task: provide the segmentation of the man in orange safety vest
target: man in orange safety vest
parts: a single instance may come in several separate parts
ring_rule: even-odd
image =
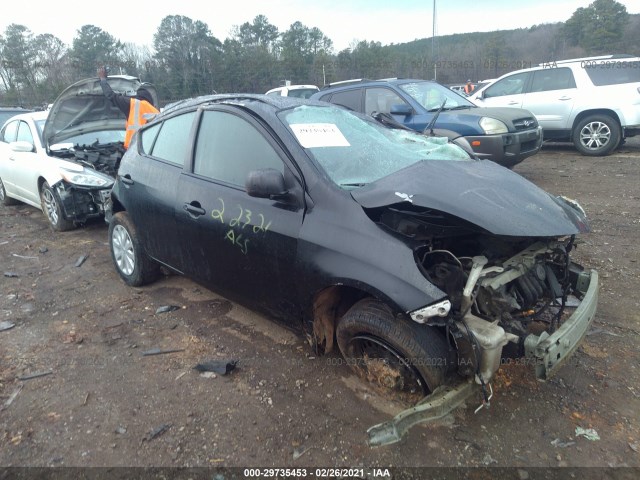
[[[474,90],[475,89],[475,85],[472,83],[470,79],[468,79],[467,82],[464,87],[464,91],[466,95],[470,95]]]
[[[137,89],[135,97],[127,97],[121,94],[116,93],[107,82],[107,76],[105,67],[98,68],[98,75],[103,92],[107,98],[125,114],[126,118],[126,129],[124,143],[124,147],[128,148],[134,133],[143,125],[147,122],[146,115],[159,113],[159,111],[154,105],[154,99],[150,92],[143,85]]]

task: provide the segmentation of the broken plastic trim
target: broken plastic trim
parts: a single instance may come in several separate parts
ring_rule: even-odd
[[[379,446],[392,444],[400,441],[409,429],[419,423],[434,421],[444,417],[460,405],[476,391],[481,388],[474,384],[472,378],[454,385],[444,385],[439,387],[413,407],[401,412],[391,420],[371,427],[367,430],[369,446]]]
[[[422,308],[414,311],[410,312],[410,316],[415,322],[423,324],[430,318],[436,316],[444,317],[447,316],[451,309],[451,304],[449,300],[444,300],[439,302]]]

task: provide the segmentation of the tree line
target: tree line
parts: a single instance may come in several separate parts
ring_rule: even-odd
[[[614,0],[596,0],[587,7],[578,8],[566,22],[533,26],[529,28],[482,33],[459,34],[383,46],[379,41],[356,41],[348,48],[335,53],[332,40],[316,27],[308,27],[297,20],[283,33],[263,15],[258,15],[251,21],[234,27],[229,37],[223,41],[215,37],[204,22],[179,15],[171,15],[163,18],[153,37],[152,48],[122,42],[97,26],[85,25],[78,29],[70,46],[51,34],[34,35],[26,25],[10,24],[0,36],[0,105],[40,106],[52,102],[63,89],[78,80],[94,76],[99,65],[107,65],[111,74],[128,74],[156,84],[162,104],[184,98],[213,93],[244,92],[263,93],[287,80],[296,83],[322,85],[326,83],[353,78],[375,78],[398,77],[434,79],[444,84],[493,78],[513,70],[534,66],[542,62],[608,53],[626,53],[640,55],[640,15],[629,15],[624,6]]]

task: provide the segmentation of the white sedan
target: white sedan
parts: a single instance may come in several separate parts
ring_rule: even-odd
[[[48,111],[22,114],[11,118],[0,131],[0,202],[5,205],[10,205],[20,201],[42,209],[54,230],[61,231],[72,229],[76,223],[82,223],[90,218],[102,215],[104,211],[103,204],[113,185],[113,178],[74,161],[56,157],[48,154],[42,140],[42,134]],[[60,145],[58,151],[71,150],[67,145]]]
[[[42,209],[54,230],[59,231],[69,230],[91,218],[103,216],[124,150],[125,123],[126,119],[123,112],[104,95],[98,78],[89,78],[78,82],[65,89],[55,101],[49,111],[20,114],[7,121],[0,131],[0,203],[7,205],[20,201]],[[133,95],[142,84],[138,78],[127,76],[110,76],[107,80],[113,91],[128,96]],[[145,88],[155,96],[155,90],[152,85],[144,84]]]

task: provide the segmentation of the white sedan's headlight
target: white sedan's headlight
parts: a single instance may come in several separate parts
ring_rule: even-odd
[[[508,129],[506,125],[501,121],[493,118],[487,117],[482,117],[479,123],[481,127],[487,135],[492,134],[500,134],[507,133]]]
[[[60,169],[61,176],[68,182],[77,185],[93,187],[103,187],[108,186],[114,182],[87,170],[80,172],[75,172],[64,169]]]

